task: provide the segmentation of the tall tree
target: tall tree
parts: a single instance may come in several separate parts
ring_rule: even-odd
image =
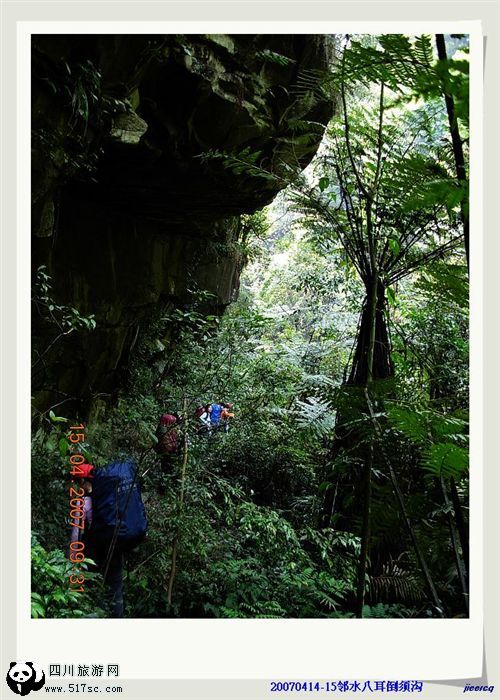
[[[348,41],[340,65],[341,114],[332,124],[328,135],[330,139],[322,160],[323,174],[317,187],[311,187],[304,178],[294,198],[296,204],[307,217],[311,233],[323,247],[340,241],[348,259],[356,271],[365,289],[365,297],[346,387],[363,390],[367,400],[377,408],[380,380],[392,379],[393,368],[387,322],[387,303],[395,297],[393,285],[425,264],[440,257],[460,244],[461,238],[456,229],[456,222],[446,201],[416,197],[414,178],[441,168],[439,156],[439,137],[443,115],[427,105],[411,110],[397,103],[395,92],[387,87],[383,80],[353,87],[352,80],[347,78],[347,68],[353,64]],[[363,478],[361,545],[357,599],[357,615],[362,616],[370,536],[370,508],[374,445],[373,432],[367,441],[362,440],[359,434],[344,426],[354,419],[339,412],[332,456],[333,462],[341,449],[355,447],[364,465]],[[326,492],[322,518],[322,526],[329,524],[334,494],[333,484]],[[357,410],[367,412],[362,398]],[[358,81],[368,76],[358,72]]]

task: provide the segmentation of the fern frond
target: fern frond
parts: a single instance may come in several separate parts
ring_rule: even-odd
[[[282,180],[279,176],[262,167],[261,163],[262,151],[253,151],[248,147],[237,153],[231,153],[220,151],[215,149],[207,151],[195,157],[200,159],[203,163],[211,161],[218,161],[227,169],[238,175],[244,174],[253,177],[260,177],[274,182]]]
[[[376,576],[370,578],[370,594],[372,600],[388,602],[395,601],[406,603],[415,603],[419,602],[425,598],[425,593],[419,580],[411,574],[407,572],[402,572],[397,574]]]
[[[430,446],[423,451],[421,462],[424,469],[433,476],[444,477],[452,477],[459,479],[467,471],[469,464],[469,459],[468,450],[451,443],[437,443]]]
[[[282,67],[286,67],[292,64],[296,64],[296,60],[277,52],[272,51],[268,49],[264,49],[255,53],[256,57],[264,62],[276,65]]]
[[[335,428],[336,414],[331,408],[329,402],[322,401],[314,396],[310,396],[305,401],[297,400],[295,405],[299,408],[296,417],[297,425],[302,429],[307,429],[312,431],[319,438],[332,433]]]

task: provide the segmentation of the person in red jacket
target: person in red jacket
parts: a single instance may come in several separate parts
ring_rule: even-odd
[[[178,417],[172,413],[166,412],[161,417],[156,433],[158,440],[156,450],[161,458],[161,466],[162,472],[166,475],[171,473],[173,468],[174,459],[179,447],[179,438],[177,426],[179,422]]]

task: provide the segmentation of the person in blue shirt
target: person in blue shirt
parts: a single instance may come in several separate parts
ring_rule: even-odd
[[[220,423],[223,407],[221,403],[213,403],[211,412],[210,416],[210,420],[211,426],[217,429]]]

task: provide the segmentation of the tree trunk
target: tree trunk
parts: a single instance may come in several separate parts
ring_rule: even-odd
[[[416,533],[412,525],[406,510],[403,496],[395,473],[390,459],[386,458],[386,462],[388,466],[392,483],[398,504],[414,548],[416,556],[433,602],[439,613],[440,617],[444,617],[444,607],[438,595],[424,556],[419,544]]]
[[[449,124],[455,163],[457,179],[463,184],[467,184],[467,175],[461,137],[455,111],[455,106],[453,97],[445,92],[444,94]],[[463,226],[464,242],[468,270],[469,268],[469,227],[468,196],[460,204],[462,222]],[[436,43],[439,60],[443,62],[448,61],[445,40],[443,34],[436,34]]]
[[[362,618],[365,599],[366,585],[366,576],[368,564],[371,522],[372,477],[374,449],[374,435],[372,434],[370,442],[369,455],[365,460],[363,492],[363,513],[360,556],[358,568],[358,576],[356,596],[356,617]]]
[[[455,479],[451,476],[450,483],[450,490],[454,511],[456,524],[460,540],[467,582],[469,581],[469,537],[467,524],[465,522],[464,516],[457,489]]]
[[[362,389],[359,397],[364,405],[358,409],[366,411],[368,405],[374,428],[374,433],[371,440],[368,453],[363,456],[365,467],[363,477],[363,522],[361,535],[362,547],[358,571],[356,610],[357,617],[362,617],[365,594],[365,583],[369,551],[370,527],[371,479],[375,448],[374,440],[378,425],[369,392],[370,376],[374,380],[390,379],[395,374],[390,351],[390,341],[386,323],[385,310],[385,289],[378,281],[375,308],[366,301],[362,313],[351,370],[345,385]],[[430,573],[405,507],[404,498],[399,486],[396,475],[389,460],[386,455],[384,460],[388,466],[391,480],[398,504],[432,600],[440,615],[443,616],[443,606],[439,598]],[[346,418],[339,415],[337,421],[336,438],[331,451],[331,458],[335,459],[343,448],[350,449],[360,436],[354,431],[348,431],[341,427]],[[332,517],[335,491],[332,484],[325,494],[320,523],[320,527],[328,527]],[[374,315],[375,320],[374,329],[370,341],[370,322]],[[370,319],[370,308],[373,315]],[[381,444],[381,452],[385,453]]]
[[[409,534],[425,581],[434,604],[439,613],[440,617],[444,617],[444,607],[440,600],[429,570],[423,553],[419,544],[416,533],[413,527],[407,512],[402,491],[401,491],[397,477],[392,465],[391,459],[387,457],[383,442],[383,434],[375,414],[371,400],[368,391],[366,391],[366,400],[369,412],[374,428],[374,432],[380,440],[380,447],[383,458],[388,468],[391,480],[398,505]]]
[[[390,343],[385,314],[385,290],[382,284],[378,281],[375,309],[370,312],[375,315],[375,325],[373,349],[372,372],[374,380],[389,379],[393,376],[394,370],[390,350]],[[366,386],[369,374],[368,369],[371,319],[367,293],[363,308],[354,350],[351,368],[348,378],[343,386],[361,389]],[[329,455],[329,464],[333,463],[343,448],[350,448],[356,440],[356,435],[347,432],[342,426],[345,421],[345,417],[340,410],[337,417],[336,436]],[[332,483],[325,491],[319,521],[319,527],[323,529],[330,526],[332,516],[335,490]],[[353,403],[358,399],[361,412],[366,404],[364,397],[361,393],[359,397],[353,397]],[[327,472],[324,479],[331,480],[332,474]]]
[[[372,265],[373,277],[370,285],[367,289],[367,301],[366,305],[367,319],[367,343],[360,356],[362,362],[358,363],[358,369],[362,371],[359,376],[365,376],[364,386],[366,396],[369,397],[369,389],[372,385],[374,380],[375,356],[377,321],[378,316],[385,322],[384,309],[384,290],[381,284],[379,290],[378,272],[375,265],[375,255],[372,255]],[[362,619],[365,598],[366,584],[366,575],[368,566],[371,520],[371,507],[372,475],[374,451],[374,435],[372,431],[368,455],[364,458],[364,471],[363,520],[362,524],[360,557],[358,569],[358,578],[356,602],[356,616]],[[377,314],[380,306],[381,314]]]
[[[385,287],[378,281],[376,297],[374,300],[375,308],[371,308],[367,298],[362,311],[361,321],[359,329],[350,373],[346,383],[347,386],[365,387],[369,376],[369,366],[372,367],[372,380],[386,379],[393,376],[394,370],[390,352],[390,344],[385,315]],[[373,326],[371,318],[375,315],[374,334],[373,343],[370,342],[370,332]],[[369,356],[371,346],[373,357],[371,362]]]
[[[441,474],[438,480],[446,509],[446,515],[450,532],[450,538],[455,560],[458,578],[462,592],[465,611],[468,616],[469,613],[469,596],[467,584],[464,572],[464,569],[459,550],[457,532],[451,512],[451,504],[449,500],[448,494],[444,480]]]

